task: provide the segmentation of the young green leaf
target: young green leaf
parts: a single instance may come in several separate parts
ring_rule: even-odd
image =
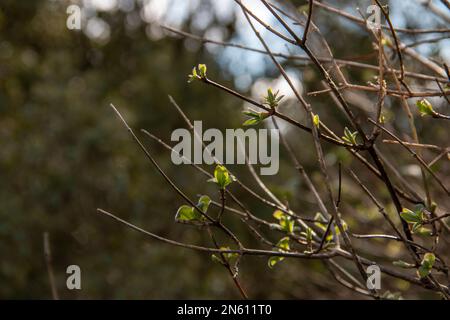
[[[402,212],[400,214],[401,218],[407,222],[410,223],[421,223],[422,221],[422,219],[420,213],[412,211],[406,208],[403,208]]]
[[[418,232],[422,225],[420,222],[416,222],[412,224],[412,232],[414,233]]]
[[[205,64],[199,64],[198,66],[199,74],[201,78],[206,78],[206,74],[207,68]]]
[[[176,214],[175,219],[182,222],[187,222],[195,220],[202,220],[203,217],[192,207],[185,205],[181,205],[183,206],[180,206]]]
[[[305,238],[307,243],[307,250],[305,250],[305,253],[310,252],[311,254],[313,250],[312,249],[313,231],[312,230],[310,227],[307,227],[305,231],[306,232],[301,232],[301,236],[302,234]]]
[[[311,228],[309,227],[307,228],[306,229],[306,239],[309,245],[310,243],[311,245],[313,238],[313,233]]]
[[[432,253],[426,253],[424,256],[420,266],[417,271],[419,277],[422,278],[423,278],[429,275],[432,269],[435,262],[435,255]]]
[[[432,230],[428,228],[422,227],[420,227],[414,230],[413,228],[413,233],[422,236],[429,236],[433,235]]]
[[[268,88],[268,92],[267,90],[268,95],[267,96],[268,100],[274,100],[274,96],[271,88]]]
[[[290,250],[289,241],[289,237],[284,237],[278,241],[277,246],[279,248],[283,251],[282,252],[288,251]]]
[[[281,210],[277,210],[273,213],[273,217],[278,220],[281,220],[285,215]]]
[[[211,202],[211,200],[208,195],[204,195],[200,197],[197,205],[202,212],[205,213],[206,213]]]
[[[346,126],[344,129],[344,136],[341,138],[348,143],[353,145],[357,145],[357,143],[356,138],[358,133],[357,131],[353,132],[351,132]]]
[[[223,189],[233,182],[233,178],[225,167],[221,165],[217,165],[214,172],[214,179],[213,181],[217,183],[221,189]]]
[[[321,212],[317,212],[314,218],[314,220],[317,222],[313,223],[318,227],[324,231],[326,230],[327,226],[327,222],[325,218]]]
[[[250,118],[252,119],[247,119],[243,124],[243,126],[251,126],[259,124],[262,121],[258,118]]]
[[[188,76],[188,83],[190,83],[195,80],[199,78],[197,72],[196,68],[195,67],[192,69],[192,73],[189,75]]]
[[[426,253],[423,258],[422,263],[422,264],[431,269],[432,268],[434,264],[436,259],[434,254],[432,253]]]
[[[205,64],[199,64],[198,66],[193,68],[192,71],[193,72],[189,75],[188,76],[188,83],[189,83],[195,80],[204,79],[206,78],[206,71],[207,69]]]
[[[282,230],[287,231],[285,232],[292,233],[294,230],[294,220],[290,217],[286,215],[280,219],[280,225],[282,228]]]
[[[244,110],[243,113],[244,114],[250,117],[259,117],[259,112],[256,111],[252,109],[247,109],[249,110]]]
[[[424,99],[423,99],[416,101],[416,104],[421,115],[422,116],[428,115],[432,116],[435,112],[431,104],[428,100]]]
[[[279,220],[279,224],[281,228],[281,230],[291,233],[294,231],[294,225],[295,223],[293,219],[288,215],[284,213],[280,210],[276,210],[273,214],[273,215],[275,219]]]
[[[411,227],[412,233],[424,236],[428,236],[432,235],[432,231],[430,229],[423,227],[423,225],[425,221],[425,215],[424,206],[422,205],[416,205],[413,212],[411,209],[404,208],[400,214],[401,218],[405,221],[412,225]]]
[[[271,269],[279,262],[283,261],[284,259],[284,257],[276,256],[274,256],[269,258],[268,263],[269,268],[271,268]]]
[[[267,96],[264,97],[264,101],[263,103],[269,106],[269,107],[273,109],[277,108],[281,100],[284,96],[285,95],[278,96],[279,92],[273,93],[272,89],[270,87],[267,91]]]
[[[277,250],[280,252],[286,252],[290,250],[289,241],[289,237],[285,237],[281,239],[280,239],[277,244]],[[284,259],[284,257],[277,256],[273,256],[269,258],[268,263],[269,268],[273,268],[277,263],[283,261]]]
[[[258,112],[254,110],[250,109],[242,112],[244,113],[244,114],[250,117],[250,119],[248,119],[242,124],[245,126],[249,126],[258,124],[265,119],[269,117],[269,113],[265,112]]]
[[[313,121],[314,127],[315,125],[318,129],[320,125],[320,122],[319,115],[315,114],[314,116],[313,114]]]
[[[420,278],[424,278],[430,274],[431,270],[431,269],[428,268],[422,265],[418,268],[417,273]]]

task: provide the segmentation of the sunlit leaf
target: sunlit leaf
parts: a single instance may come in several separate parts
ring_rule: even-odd
[[[270,108],[274,109],[278,107],[279,103],[284,96],[285,95],[278,96],[279,92],[273,93],[272,89],[270,87],[267,91],[267,96],[264,97],[264,104],[269,105]]]
[[[277,210],[273,213],[273,217],[278,220],[280,220],[284,215],[285,217],[285,212],[284,214],[281,210]]]
[[[223,189],[227,186],[232,183],[233,180],[227,169],[223,166],[221,165],[217,165],[214,172],[214,177],[216,182],[219,186],[222,190]]]
[[[420,214],[416,212],[410,210],[406,208],[403,208],[402,213],[401,211],[400,215],[402,218],[404,220],[409,223],[413,223],[422,222],[422,220]]]
[[[271,269],[272,268],[279,262],[283,261],[284,259],[284,257],[276,256],[272,256],[274,257],[270,257],[268,261],[268,265]]]
[[[313,121],[314,127],[315,125],[318,129],[319,128],[320,122],[319,116],[317,114],[313,116]]]
[[[426,253],[424,256],[420,266],[417,271],[419,277],[422,278],[423,278],[429,275],[432,269],[435,262],[435,255],[432,253]]]
[[[205,64],[199,64],[198,66],[199,74],[201,78],[206,78],[206,74],[207,68]]]
[[[289,241],[289,237],[284,237],[278,241],[277,246],[278,251],[282,252],[286,252],[290,250]],[[272,268],[279,262],[284,260],[284,257],[278,256],[273,256],[269,258],[268,262],[268,266],[271,268]]]
[[[429,101],[425,99],[421,99],[416,102],[416,104],[421,115],[422,116],[429,115],[433,115],[434,113],[433,107]]]
[[[205,213],[206,213],[211,202],[210,196],[204,195],[200,197],[197,205],[202,212]]]
[[[201,220],[202,217],[200,213],[199,213],[192,207],[185,205],[181,205],[183,206],[180,206],[176,214],[175,219],[178,221],[184,221]]]

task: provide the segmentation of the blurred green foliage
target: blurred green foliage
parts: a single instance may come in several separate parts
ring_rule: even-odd
[[[112,102],[120,109],[134,129],[144,128],[169,142],[172,130],[186,125],[170,104],[167,95],[172,95],[192,120],[203,120],[206,127],[225,128],[241,127],[241,101],[200,83],[187,84],[187,76],[196,64],[208,64],[208,77],[233,87],[232,76],[221,71],[218,63],[208,51],[183,40],[170,38],[150,39],[144,22],[137,22],[137,28],[128,28],[126,22],[133,12],[98,13],[110,25],[110,37],[106,43],[95,42],[80,31],[71,31],[66,28],[66,3],[62,1],[32,1],[2,0],[0,7],[0,268],[0,298],[51,298],[43,250],[43,232],[50,232],[53,261],[59,291],[62,298],[112,299],[187,298],[239,298],[238,294],[226,272],[207,255],[155,242],[96,213],[96,208],[102,208],[153,232],[185,242],[210,245],[207,235],[195,228],[174,223],[175,212],[184,201],[172,192],[137,147],[108,106]],[[274,270],[268,270],[266,258],[247,257],[240,270],[244,285],[252,298],[350,298],[354,296],[333,282],[320,261],[284,261]],[[168,150],[141,136],[163,168],[194,200],[201,193],[218,200],[217,189],[191,167],[172,166]],[[312,217],[316,212],[312,197],[283,156],[279,176],[268,179],[267,184],[277,196],[289,200],[291,206]],[[340,42],[335,48],[337,57],[370,49],[370,41],[354,32],[352,41]],[[369,220],[370,210],[364,201],[348,192],[349,216],[346,220],[350,226],[362,222],[352,216],[359,210],[366,212],[365,222],[379,219],[375,212]],[[301,153],[307,171],[317,166],[309,140],[303,143],[304,134],[294,131],[293,141],[303,141],[295,148]],[[78,264],[82,271],[82,291],[70,291],[65,288],[66,266]],[[242,199],[264,218],[271,219],[272,211],[236,190]],[[323,97],[312,98],[321,120],[326,121],[331,99]],[[353,160],[339,148],[327,161],[348,164]],[[250,243],[255,242],[248,230],[230,220],[231,228]],[[344,30],[342,25],[324,21],[330,40]],[[305,90],[312,89],[318,78],[315,72],[303,74]],[[355,80],[365,81],[372,76],[352,70],[349,75]],[[331,110],[328,117],[337,117],[333,124],[342,123],[342,114]],[[392,284],[394,290],[408,288],[401,282]],[[219,25],[228,29],[230,38],[234,31],[231,25]],[[245,169],[237,168],[244,180],[248,175]],[[438,130],[434,136],[441,140],[447,137]],[[191,17],[181,27],[192,28]],[[134,13],[138,20],[140,7],[135,6]],[[211,25],[220,23],[213,19]]]
[[[56,275],[62,298],[180,298],[190,291],[193,297],[207,297],[213,293],[205,279],[218,279],[216,295],[233,292],[225,278],[221,279],[222,270],[211,265],[205,256],[155,243],[96,214],[96,207],[109,209],[139,225],[168,236],[177,236],[194,242],[202,240],[195,230],[184,230],[173,223],[177,205],[183,201],[172,194],[135,145],[108,106],[113,101],[136,129],[144,128],[168,141],[172,130],[185,125],[169,102],[167,95],[171,94],[193,118],[198,118],[200,114],[212,126],[219,126],[216,116],[224,117],[236,103],[199,85],[188,89],[186,74],[192,65],[199,61],[215,64],[203,51],[191,52],[184,49],[183,41],[150,41],[143,26],[131,32],[125,30],[123,12],[103,17],[111,25],[111,37],[107,44],[100,45],[79,31],[69,31],[65,26],[66,19],[65,4],[48,1],[2,1],[0,13],[0,90],[1,130],[0,169],[2,181],[0,188],[0,239],[0,298],[49,298],[49,287],[43,253],[42,233],[46,231],[50,233]],[[153,143],[150,148],[167,172],[193,195],[198,191],[194,186],[202,184],[201,176],[192,176],[193,170],[183,173],[169,163],[168,151]],[[65,267],[77,263],[82,269],[82,289],[79,293],[65,290]],[[211,105],[217,106],[214,112],[204,113]],[[201,104],[196,98],[201,95]]]

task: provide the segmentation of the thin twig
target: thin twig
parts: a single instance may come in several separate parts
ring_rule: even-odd
[[[302,43],[306,43],[308,31],[309,30],[309,26],[311,22],[313,11],[314,0],[309,0],[309,5],[308,16],[305,27],[304,33],[302,39]]]
[[[384,127],[378,124],[371,119],[367,119],[369,121],[377,126],[397,141],[410,153],[418,160],[419,164],[425,168],[438,183],[446,193],[448,195],[450,195],[450,193],[446,186],[444,185],[442,181],[426,163],[421,157],[408,146],[400,139],[394,134]]]
[[[47,269],[49,280],[50,285],[52,294],[52,298],[55,300],[59,300],[59,295],[57,289],[54,273],[53,269],[52,260],[51,246],[50,245],[49,234],[50,233],[46,232],[43,234],[43,238],[44,252]]]

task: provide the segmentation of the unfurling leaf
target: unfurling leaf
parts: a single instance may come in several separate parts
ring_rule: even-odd
[[[313,121],[314,127],[315,125],[318,129],[320,125],[320,122],[319,115],[315,114],[314,116],[313,114]]]
[[[206,78],[206,74],[207,68],[205,64],[199,64],[198,67],[199,73],[201,78]]]
[[[220,188],[223,189],[234,181],[233,177],[224,166],[220,165],[217,165],[214,172],[214,178],[210,181],[217,183]]]
[[[180,206],[176,213],[175,220],[181,222],[186,222],[199,221],[201,222],[205,220],[205,217],[200,213],[196,210],[196,208],[186,205],[181,205],[183,206]],[[203,213],[206,213],[210,204],[211,200],[207,195],[202,195],[199,199],[197,206]]]
[[[422,261],[422,265],[424,265],[429,268],[432,268],[435,262],[435,255],[432,253],[426,253]]]
[[[192,73],[189,75],[188,76],[188,83],[190,83],[195,80],[198,79],[198,76],[196,68],[195,67],[192,69]]]
[[[431,104],[428,100],[424,99],[423,99],[416,101],[416,104],[421,115],[421,116],[430,115],[432,116],[435,113]]]
[[[254,110],[250,109],[242,112],[244,113],[244,114],[250,117],[250,119],[247,119],[243,124],[243,126],[250,126],[259,124],[260,122],[269,117],[269,113],[265,112],[258,112]]]
[[[433,233],[431,229],[423,227],[421,227],[413,231],[413,233],[421,236],[429,236],[433,235]]]
[[[305,250],[305,253],[310,252],[308,253],[312,253],[313,252],[312,247],[313,234],[313,230],[309,227],[307,227],[305,231],[306,232],[301,232],[301,236],[302,234],[305,238],[307,243],[307,250]]]
[[[341,138],[348,143],[353,145],[357,145],[356,136],[357,138],[357,131],[353,132],[351,132],[346,126],[344,129],[344,136]]]
[[[258,118],[250,118],[252,119],[247,119],[243,124],[243,126],[251,126],[259,124],[262,121]]]
[[[277,250],[280,252],[287,252],[290,250],[289,241],[289,237],[285,237],[281,239],[280,239],[277,244]],[[269,258],[268,263],[269,268],[273,268],[277,263],[283,261],[284,259],[284,257],[278,256],[273,256]]]
[[[274,218],[278,220],[279,220],[279,224],[281,228],[281,230],[291,233],[294,231],[294,227],[295,223],[293,219],[288,215],[284,213],[280,210],[276,210],[273,214]]]
[[[426,253],[423,258],[422,263],[421,261],[421,266],[418,268],[417,273],[420,278],[423,278],[429,275],[432,269],[435,262],[435,255],[432,253]]]
[[[206,213],[211,202],[210,196],[204,195],[200,197],[197,205],[202,212],[205,213]]]
[[[420,278],[424,278],[429,275],[431,271],[430,269],[423,266],[423,265],[418,268],[417,273],[418,274]]]
[[[198,66],[193,68],[192,71],[193,72],[189,75],[188,76],[188,83],[189,83],[195,80],[206,79],[206,71],[207,69],[205,64],[199,64]]]
[[[294,220],[290,217],[286,215],[280,219],[280,225],[282,228],[282,230],[287,231],[285,232],[292,233],[294,230]]]
[[[274,256],[269,258],[268,263],[269,268],[273,268],[277,263],[282,261],[283,259],[284,261],[284,257],[276,256]]]
[[[257,117],[259,116],[259,112],[256,111],[252,109],[247,109],[249,110],[244,110],[243,113],[244,114],[251,117]]]
[[[317,212],[314,218],[314,219],[316,222],[314,223],[316,226],[320,228],[324,231],[326,230],[326,226],[327,222],[325,218],[321,212]]]
[[[421,223],[422,221],[422,217],[420,213],[412,211],[406,208],[403,208],[402,212],[400,214],[401,218],[407,222],[410,223]]]
[[[267,96],[264,97],[264,101],[263,103],[267,105],[272,109],[274,109],[278,107],[279,103],[284,96],[285,95],[278,96],[279,92],[273,93],[272,89],[270,87],[267,91]]]
[[[277,246],[278,247],[284,251],[282,252],[290,250],[289,241],[289,237],[284,237],[278,241]]]
[[[432,235],[432,231],[430,229],[423,227],[423,225],[426,219],[425,218],[425,214],[423,205],[419,205],[414,208],[414,211],[410,210],[411,209],[404,208],[400,214],[401,218],[408,223],[411,224],[411,229],[414,234],[416,234],[424,236],[428,236]]]
[[[277,210],[273,213],[273,217],[278,220],[279,220],[285,215],[281,210]]]
[[[195,220],[201,220],[202,216],[192,207],[186,205],[182,205],[178,210],[176,214],[175,219],[178,221],[187,222]]]
[[[313,237],[313,232],[311,228],[309,226],[306,230],[306,239],[308,243],[312,243]]]

